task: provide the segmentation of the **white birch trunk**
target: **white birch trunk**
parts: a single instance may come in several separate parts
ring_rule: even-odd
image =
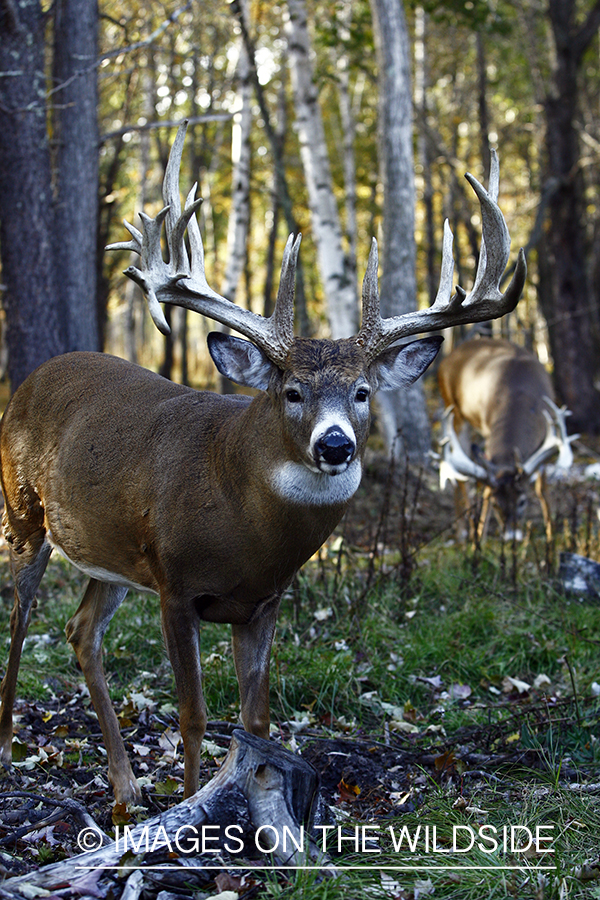
[[[347,59],[341,59],[339,63],[339,89],[338,96],[342,129],[342,144],[343,150],[346,226],[349,248],[348,252],[347,269],[349,275],[355,282],[356,278],[356,269],[358,234],[356,210],[356,164],[354,146],[356,130],[356,125],[353,113],[350,92],[348,65]]]
[[[351,336],[358,331],[358,308],[356,283],[347,275],[338,209],[334,193],[322,118],[314,78],[305,2],[301,0],[288,0],[289,17],[286,25],[292,86],[294,96],[297,132],[299,137],[301,158],[307,185],[314,240],[317,248],[320,271],[327,304],[331,336],[335,339]]]
[[[384,198],[382,273],[380,285],[382,316],[398,315],[416,308],[416,253],[414,235],[415,190],[414,186],[412,145],[413,137],[409,42],[403,8],[399,0],[371,0],[378,56],[380,101],[379,120],[381,155],[380,159]],[[424,460],[430,448],[430,429],[422,383],[418,381],[407,390],[378,395],[384,433],[388,450],[398,456],[406,454],[415,461]]]
[[[250,183],[251,149],[250,137],[252,122],[252,89],[248,56],[242,42],[238,67],[239,88],[234,111],[232,134],[232,198],[228,229],[227,248],[227,260],[224,278],[221,287],[221,293],[228,299],[235,303],[237,290],[246,260],[250,213]]]

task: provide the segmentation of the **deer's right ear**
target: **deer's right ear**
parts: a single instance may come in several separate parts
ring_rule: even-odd
[[[220,332],[210,332],[207,338],[209,352],[217,368],[222,375],[241,385],[267,391],[272,373],[276,367],[255,344]]]

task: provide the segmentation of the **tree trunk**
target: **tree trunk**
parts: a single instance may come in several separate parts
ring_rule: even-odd
[[[225,271],[221,286],[221,294],[234,303],[246,262],[250,217],[251,136],[252,122],[252,89],[248,56],[242,40],[237,70],[238,82],[238,91],[233,116],[231,146],[232,174],[231,206],[229,216],[227,243],[227,257]],[[234,383],[221,374],[219,378],[221,393],[235,393]],[[245,14],[242,7],[241,15]]]
[[[288,49],[298,136],[300,144],[300,153],[308,191],[313,236],[317,249],[321,277],[327,305],[331,336],[335,339],[353,336],[358,330],[358,309],[356,285],[349,277],[346,269],[338,210],[334,193],[323,124],[313,73],[305,0],[288,0],[289,19],[287,23]]]
[[[543,310],[547,321],[551,348],[554,361],[556,386],[560,399],[572,410],[571,428],[577,431],[598,433],[600,429],[600,396],[594,385],[594,378],[598,371],[598,337],[588,270],[588,256],[584,229],[585,203],[583,180],[579,165],[579,146],[576,128],[578,77],[584,53],[600,25],[600,2],[596,2],[584,24],[577,29],[574,0],[550,0],[548,8],[554,36],[556,59],[553,83],[546,99],[545,108],[547,127],[546,140],[549,179],[558,179],[558,189],[552,194],[549,204],[548,244],[552,266],[552,296],[543,299]]]
[[[60,0],[52,9],[55,29],[53,89],[50,95],[54,109],[52,138],[56,142],[55,167],[53,171],[48,130],[45,32],[48,14],[44,13],[38,0],[1,0],[0,5],[0,70],[6,75],[0,81],[0,235],[5,296],[9,378],[13,392],[33,369],[50,357],[73,349],[100,349],[97,298],[98,144],[96,117],[96,43],[97,7],[88,0]]]
[[[356,162],[355,154],[356,122],[351,93],[350,78],[351,61],[347,50],[337,47],[331,51],[333,65],[337,72],[338,88],[338,99],[341,127],[340,145],[343,151],[345,232],[347,238],[346,267],[347,277],[356,284],[357,276],[357,254],[358,236]],[[345,43],[350,40],[353,7],[351,3],[341,6],[337,13],[339,23],[340,37]]]
[[[289,233],[297,234],[299,230],[294,214],[292,202],[287,184],[284,155],[284,134],[276,131],[272,124],[270,111],[258,75],[255,50],[246,22],[241,3],[237,0],[232,0],[231,9],[239,23],[249,64],[249,71],[262,117],[264,130],[270,145],[275,168],[275,185],[288,228]],[[298,259],[296,271],[295,316],[298,330],[301,336],[308,337],[311,332],[307,311],[301,255]],[[265,307],[270,306],[270,296],[266,293]],[[280,112],[279,120],[282,121],[283,117]],[[284,99],[283,88],[280,96]],[[272,237],[276,237],[275,229]]]
[[[224,276],[221,286],[221,293],[232,302],[236,302],[236,295],[246,260],[250,213],[251,131],[252,125],[252,111],[251,107],[252,89],[249,74],[249,65],[245,49],[242,45],[238,65],[239,86],[237,102],[233,116],[231,158],[232,156],[232,196],[227,239],[227,258]]]
[[[55,260],[61,292],[66,304],[69,327],[69,350],[99,350],[104,311],[96,306],[96,269],[98,206],[98,162],[97,83],[96,75],[98,10],[95,0],[57,0],[55,7],[54,40],[54,87],[52,95],[55,152],[56,194],[54,231],[56,239]]]
[[[415,33],[414,44],[415,66],[415,109],[421,125],[418,136],[418,155],[421,166],[423,182],[423,196],[422,200],[425,211],[425,243],[427,295],[429,306],[434,302],[437,291],[437,271],[439,264],[436,253],[434,203],[434,194],[431,173],[431,161],[432,155],[427,120],[429,113],[427,95],[428,79],[428,67],[426,43],[427,15],[423,7],[419,6],[415,8]]]
[[[379,124],[381,152],[381,165],[384,199],[384,241],[380,290],[382,316],[396,315],[416,309],[416,294],[414,222],[415,198],[412,146],[413,137],[409,42],[401,0],[372,0],[379,69]],[[406,390],[380,394],[378,398],[388,450],[397,456],[407,454],[414,462],[424,460],[431,447],[430,428],[421,380]]]
[[[2,257],[2,276],[6,289],[4,296],[9,378],[13,392],[31,371],[47,359],[67,350],[66,308],[55,273],[53,251],[53,205],[49,148],[47,139],[44,67],[44,46],[45,17],[37,0],[15,0],[11,3],[0,3],[0,71],[10,74],[0,80],[0,246]]]

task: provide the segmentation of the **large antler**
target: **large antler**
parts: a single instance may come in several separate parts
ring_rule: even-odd
[[[111,244],[107,249],[127,249],[137,252],[141,259],[141,269],[131,265],[124,273],[140,286],[147,296],[149,311],[158,329],[166,335],[170,330],[159,303],[164,302],[195,311],[234,329],[256,343],[275,364],[282,365],[288,354],[293,338],[293,310],[295,274],[301,236],[290,235],[285,248],[275,309],[271,317],[265,318],[235,304],[210,288],[205,277],[203,245],[196,214],[203,200],[195,200],[196,184],[190,192],[182,213],[179,192],[179,175],[187,122],[180,125],[171,150],[163,184],[164,207],[154,219],[141,212],[143,233],[125,221],[125,225],[133,240]],[[165,226],[169,260],[164,262],[161,244],[163,222]],[[187,228],[189,240],[191,263],[183,240]]]
[[[276,305],[272,317],[266,318],[239,307],[210,288],[205,277],[203,246],[196,213],[202,201],[195,199],[196,184],[190,192],[182,213],[179,192],[179,174],[187,121],[179,127],[170,155],[163,185],[164,207],[154,219],[141,212],[143,233],[125,221],[133,240],[111,244],[107,249],[125,249],[137,252],[141,258],[141,269],[131,266],[124,272],[146,292],[150,314],[161,332],[168,333],[169,328],[159,304],[165,302],[198,312],[234,329],[256,343],[275,364],[282,365],[287,357],[293,338],[293,308],[295,273],[301,237],[290,235],[285,248]],[[482,212],[482,244],[475,284],[469,295],[459,285],[452,295],[453,268],[452,249],[453,238],[449,225],[445,222],[440,285],[436,298],[430,309],[382,319],[380,313],[377,274],[378,264],[377,243],[373,240],[363,284],[363,320],[355,341],[364,348],[369,362],[397,339],[419,333],[435,331],[454,325],[483,321],[499,317],[515,308],[527,274],[524,252],[520,250],[513,280],[504,294],[500,292],[499,283],[509,257],[510,239],[505,220],[497,204],[499,169],[496,155],[493,150],[489,194],[471,174],[466,176],[479,198]],[[169,255],[168,263],[162,258],[161,235],[164,223]],[[191,262],[183,239],[187,229],[189,239]]]
[[[444,226],[443,248],[439,289],[434,302],[429,309],[381,319],[377,281],[377,244],[373,241],[363,286],[363,316],[361,328],[355,340],[364,347],[369,359],[373,359],[384,349],[396,340],[414,334],[439,330],[450,326],[483,321],[499,317],[513,310],[518,302],[526,278],[526,263],[523,248],[519,252],[515,272],[509,286],[503,295],[498,287],[509,257],[510,237],[503,215],[497,204],[499,177],[499,166],[496,152],[492,150],[489,192],[471,174],[465,176],[479,198],[482,214],[482,241],[476,279],[472,290],[468,295],[460,286],[452,295],[452,285],[454,265],[452,254],[453,235],[447,220]]]

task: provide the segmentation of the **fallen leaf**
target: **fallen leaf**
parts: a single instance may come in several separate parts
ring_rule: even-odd
[[[213,757],[220,757],[226,755],[228,751],[224,748],[212,741],[204,739],[202,745],[202,752],[207,754]]]
[[[163,782],[157,782],[155,785],[155,790],[157,794],[162,795],[169,796],[175,793],[180,786],[180,783],[176,780],[172,778],[168,778]]]
[[[115,803],[112,810],[112,821],[114,825],[118,825],[120,826],[128,824],[131,820],[131,813],[128,811],[126,803]]]
[[[27,749],[27,744],[21,742],[15,738],[12,743],[12,762],[20,762],[24,761],[27,757],[28,747]]]
[[[528,683],[518,679],[513,678],[509,676],[505,676],[502,683],[502,688],[504,693],[511,693],[513,688],[517,690],[519,694],[525,693],[531,689],[531,687]]]
[[[145,745],[137,743],[132,744],[134,753],[138,756],[143,757],[148,756],[151,752],[151,746]]]
[[[54,825],[48,825],[38,830],[32,831],[26,835],[22,836],[24,841],[31,844],[36,844],[44,840],[49,846],[56,846],[60,843],[54,836]]]
[[[435,888],[430,878],[426,880],[419,880],[415,881],[414,888],[414,900],[418,900],[419,897],[431,895],[435,892]]]
[[[214,879],[218,889],[222,892],[227,891],[233,891],[239,894],[244,886],[244,882],[245,876],[234,876],[225,871],[218,874]]]
[[[337,786],[340,793],[340,801],[352,802],[355,801],[361,792],[361,788],[356,785],[350,785],[342,778]]]
[[[69,729],[66,724],[56,725],[52,732],[53,736],[61,739],[67,737],[69,733]]]
[[[440,675],[429,677],[418,677],[417,680],[428,684],[437,689],[441,689],[443,683]]]
[[[453,751],[449,751],[439,755],[434,760],[434,764],[437,771],[442,771],[447,772],[453,770],[457,761]]]
[[[463,684],[453,684],[449,689],[449,693],[452,698],[458,700],[462,700],[467,699],[471,695],[472,691],[471,687],[467,685]]]
[[[178,744],[181,742],[181,735],[179,731],[174,731],[170,728],[167,728],[159,738],[158,742],[159,746],[166,754],[170,754],[173,758],[176,756]]]

